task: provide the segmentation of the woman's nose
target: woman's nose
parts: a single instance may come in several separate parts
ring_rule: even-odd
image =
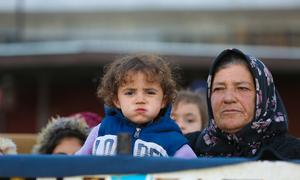
[[[226,90],[224,93],[224,102],[226,103],[230,103],[235,101],[235,92],[232,90]]]

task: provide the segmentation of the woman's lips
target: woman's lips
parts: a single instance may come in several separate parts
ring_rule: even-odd
[[[222,111],[222,113],[227,114],[235,113],[239,113],[242,111],[235,109],[226,109]]]

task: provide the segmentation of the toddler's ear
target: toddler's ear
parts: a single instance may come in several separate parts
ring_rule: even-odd
[[[164,95],[164,97],[161,104],[161,109],[165,108],[167,103],[167,99]]]
[[[116,107],[120,109],[120,103],[118,99],[119,98],[114,98],[113,102],[115,106]]]

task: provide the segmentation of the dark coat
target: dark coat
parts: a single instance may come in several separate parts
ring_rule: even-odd
[[[279,136],[271,140],[266,141],[257,154],[254,158],[261,160],[281,160],[296,159],[300,159],[300,140],[290,135],[286,134]],[[197,132],[190,133],[185,135],[189,142],[189,144],[196,154],[198,156],[202,156],[206,153],[197,147],[197,144],[202,143],[201,139],[197,139],[200,137],[201,131],[197,131]],[[247,154],[240,154],[240,157],[252,157],[254,156],[250,156]],[[221,156],[218,154],[214,155],[217,156]],[[212,153],[210,156],[214,156]]]

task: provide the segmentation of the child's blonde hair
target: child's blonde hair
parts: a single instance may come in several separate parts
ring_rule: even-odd
[[[116,60],[112,63],[105,67],[104,71],[104,75],[98,88],[97,93],[98,97],[103,98],[105,104],[111,107],[115,107],[113,100],[116,98],[119,87],[127,83],[130,73],[134,73],[141,72],[145,74],[149,82],[159,82],[160,85],[163,91],[166,102],[168,104],[172,103],[176,95],[176,83],[173,77],[171,69],[167,61],[166,61],[161,57],[154,55],[133,55],[127,56]]]

